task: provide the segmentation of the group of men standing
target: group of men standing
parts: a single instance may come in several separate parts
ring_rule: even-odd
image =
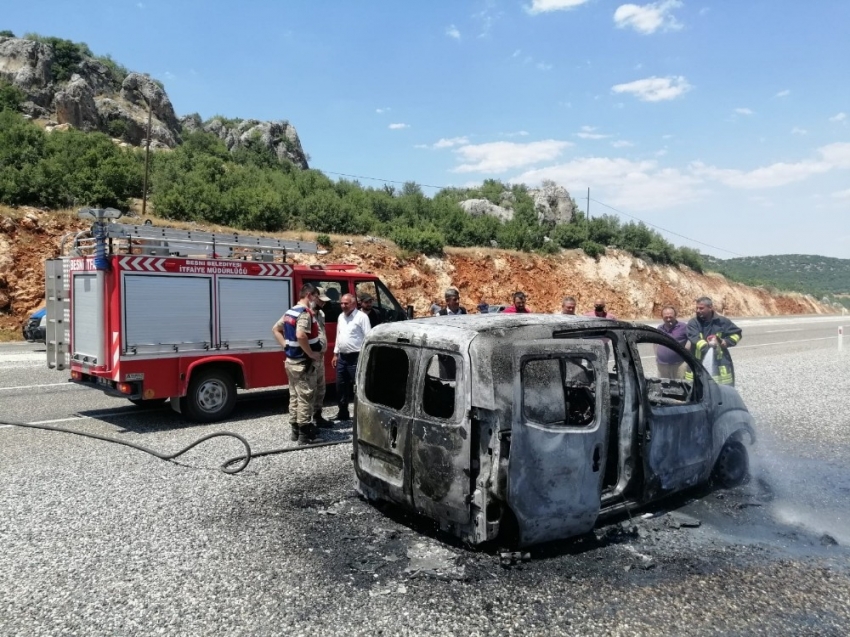
[[[662,324],[656,328],[670,336],[685,348],[691,350],[718,383],[734,385],[734,369],[729,349],[740,341],[743,332],[731,320],[714,312],[712,298],[704,296],[696,300],[695,316],[686,323],[679,322],[676,308],[669,304],[662,309]],[[691,373],[685,369],[684,359],[672,349],[659,345],[656,349],[656,362],[659,377],[692,380]],[[432,313],[441,316],[467,314],[467,310],[459,304],[459,291],[453,287],[445,291],[445,307],[439,310],[439,305],[432,306]],[[517,291],[512,294],[512,303],[503,309],[502,313],[530,313],[525,292]],[[596,298],[592,309],[581,316],[615,320],[616,316],[608,310],[604,298]],[[576,315],[577,302],[574,296],[567,296],[562,301],[560,314]],[[489,305],[482,299],[478,306],[478,312],[489,313]]]
[[[664,306],[661,313],[663,322],[656,327],[687,349],[693,352],[695,356],[711,374],[715,381],[721,384],[734,385],[734,369],[729,349],[737,344],[742,337],[742,330],[729,319],[715,312],[711,297],[704,296],[696,299],[695,316],[686,323],[679,321],[676,308],[671,305]],[[671,379],[681,379],[692,380],[692,372],[686,370],[684,360],[676,351],[658,344],[656,348],[656,364],[659,377]],[[597,299],[594,304],[594,310],[584,314],[584,316],[612,319],[617,318],[611,313],[607,311],[604,299]],[[565,297],[562,303],[562,314],[575,315],[576,300],[572,297]]]
[[[323,417],[322,412],[326,389],[325,362],[328,345],[323,307],[330,299],[322,288],[306,282],[301,288],[299,300],[273,327],[273,334],[285,353],[285,369],[289,380],[291,440],[306,445],[316,439],[318,428],[331,426],[331,422]],[[729,350],[740,341],[743,332],[731,320],[716,313],[711,298],[704,296],[696,300],[695,316],[685,324],[678,320],[676,308],[669,304],[662,309],[662,324],[656,327],[695,355],[718,383],[734,385],[734,368]],[[333,420],[350,421],[349,404],[353,398],[357,366],[363,342],[373,326],[379,322],[379,315],[372,309],[371,296],[363,295],[360,300],[361,310],[353,294],[344,294],[340,299],[341,309],[331,363],[335,369],[338,411]],[[656,361],[659,377],[692,380],[692,374],[679,353],[667,347],[656,345]],[[450,288],[445,291],[445,306],[434,313],[444,316],[466,315],[467,311],[460,303],[458,289]],[[503,309],[503,313],[530,313],[524,292],[518,291],[512,294],[512,304]],[[597,298],[592,309],[582,316],[613,320],[617,317],[607,310],[605,299]],[[562,300],[561,314],[575,315],[577,304],[575,297],[569,296]],[[477,309],[485,314],[489,309],[483,300]]]
[[[298,303],[284,314],[272,329],[275,338],[285,352],[285,368],[289,383],[290,440],[309,445],[317,436],[317,429],[332,425],[322,415],[326,387],[325,360],[328,347],[323,306],[331,300],[322,288],[306,282],[301,288]],[[345,421],[350,419],[348,406],[353,397],[357,364],[363,343],[372,326],[368,312],[359,310],[354,295],[344,294],[340,299],[342,312],[338,320],[336,338],[331,362],[336,371],[338,411],[333,420]]]

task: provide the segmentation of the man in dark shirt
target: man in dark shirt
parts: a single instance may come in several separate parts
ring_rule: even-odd
[[[684,374],[683,365],[684,361],[678,353],[671,349],[657,344],[656,349],[656,362],[659,378],[682,379]],[[669,305],[662,308],[662,317],[663,323],[656,328],[670,336],[684,347],[688,341],[686,324],[678,321],[676,309]]]
[[[374,299],[369,293],[360,294],[359,301],[360,299],[360,310],[367,315],[371,327],[373,328],[382,322],[382,318],[378,310],[373,307]]]

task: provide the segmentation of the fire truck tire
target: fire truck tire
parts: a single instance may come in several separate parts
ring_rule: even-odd
[[[231,375],[226,371],[215,367],[207,369],[203,369],[193,374],[189,384],[187,395],[181,398],[181,412],[191,420],[198,422],[212,422],[224,419],[231,413],[235,405],[237,394],[235,382]]]
[[[129,399],[130,402],[135,405],[141,407],[157,407],[163,405],[169,398],[154,398],[152,399]]]

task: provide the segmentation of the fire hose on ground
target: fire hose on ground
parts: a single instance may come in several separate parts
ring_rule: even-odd
[[[221,437],[228,437],[236,439],[243,445],[245,453],[225,461],[219,468],[222,472],[232,475],[243,471],[254,458],[345,444],[352,441],[351,437],[340,440],[319,442],[309,444],[268,450],[256,452],[252,450],[248,441],[242,435],[231,432],[216,432],[203,436],[177,452],[169,454],[162,453],[144,446],[124,440],[103,435],[44,424],[34,424],[12,421],[0,420],[0,425],[43,430],[64,433],[108,442],[128,447],[148,454],[165,461],[172,461],[204,442],[211,439]]]

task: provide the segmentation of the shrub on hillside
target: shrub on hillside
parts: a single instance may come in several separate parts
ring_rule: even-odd
[[[605,246],[591,240],[587,240],[581,243],[581,248],[588,256],[592,258],[596,258],[600,256],[605,254]]]
[[[391,238],[398,246],[404,250],[411,252],[417,252],[429,255],[437,255],[442,254],[445,243],[445,237],[437,231],[433,229],[419,229],[407,227],[401,227],[392,231]]]
[[[17,87],[4,80],[0,79],[0,111],[5,110],[18,111],[25,98],[25,94]]]

